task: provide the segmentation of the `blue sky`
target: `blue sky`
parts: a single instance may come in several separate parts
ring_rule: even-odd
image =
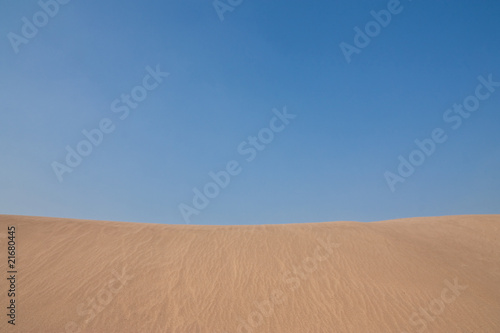
[[[0,213],[11,214],[177,224],[258,224],[316,222],[341,220],[370,221],[419,216],[500,213],[500,87],[480,89],[487,96],[456,130],[442,117],[448,109],[475,94],[479,75],[500,83],[500,3],[496,1],[401,1],[390,22],[347,62],[339,45],[343,42],[354,46],[355,26],[363,30],[374,18],[369,12],[387,10],[392,1],[322,1],[318,2],[246,0],[223,14],[222,22],[211,1],[108,1],[104,3],[75,1],[60,5],[57,13],[15,52],[8,33],[23,37],[23,17],[33,24],[33,16],[42,9],[36,0],[18,2],[4,1],[0,17],[0,96],[2,109],[0,115]],[[82,131],[97,128],[101,119],[110,119],[114,128],[71,173],[65,173],[60,182],[53,169],[53,162],[65,163],[67,145],[75,149],[84,138]],[[447,138],[402,182],[395,183],[392,191],[385,177],[386,171],[398,176],[399,156],[407,159],[417,147],[414,141],[430,138],[434,128],[442,128]],[[241,169],[207,205],[185,219],[179,207],[180,203],[193,208],[194,188],[201,190],[212,180],[208,173],[224,170],[229,161],[236,161]],[[111,108],[111,103],[142,83],[148,67],[169,73],[123,121]],[[239,145],[266,129],[277,112],[296,115],[252,161],[238,151]]]

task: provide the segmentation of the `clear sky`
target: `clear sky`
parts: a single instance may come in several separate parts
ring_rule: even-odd
[[[216,9],[211,1],[112,1],[98,2],[41,0],[3,1],[0,6],[0,104],[0,213],[107,220],[180,224],[258,224],[316,222],[341,220],[370,221],[419,216],[500,213],[500,83],[500,9],[499,1],[346,1],[220,0]],[[208,173],[219,173],[219,186]],[[81,131],[93,133],[94,145]],[[88,156],[75,157],[79,150]]]

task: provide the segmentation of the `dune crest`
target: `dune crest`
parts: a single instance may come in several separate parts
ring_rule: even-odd
[[[252,226],[207,226],[146,224],[0,215],[0,269],[3,275],[7,270],[7,226],[16,226],[16,326],[8,324],[5,313],[0,323],[0,332],[166,332],[171,333],[298,332],[368,332],[372,333],[453,332],[499,333],[500,326],[500,215],[479,215],[414,218],[369,223],[337,222]],[[9,281],[3,277],[0,284],[0,303],[7,314]]]

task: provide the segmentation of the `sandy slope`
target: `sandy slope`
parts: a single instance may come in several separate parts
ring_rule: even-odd
[[[405,219],[371,223],[343,222],[261,226],[179,226],[92,221],[0,215],[0,302],[2,310],[0,332],[257,332],[384,332],[464,332],[471,333],[500,332],[500,215],[462,216]],[[17,246],[16,327],[7,324],[8,287],[7,274],[7,225],[15,225]]]

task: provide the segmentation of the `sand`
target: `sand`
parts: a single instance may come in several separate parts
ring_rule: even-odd
[[[370,223],[336,222],[254,226],[211,226],[165,225],[0,215],[0,305],[2,309],[0,332],[185,332],[189,333],[278,332],[371,332],[431,332],[500,333],[500,215],[453,216],[403,219]],[[10,224],[16,226],[16,326],[8,324],[9,288],[7,269],[7,228]]]

